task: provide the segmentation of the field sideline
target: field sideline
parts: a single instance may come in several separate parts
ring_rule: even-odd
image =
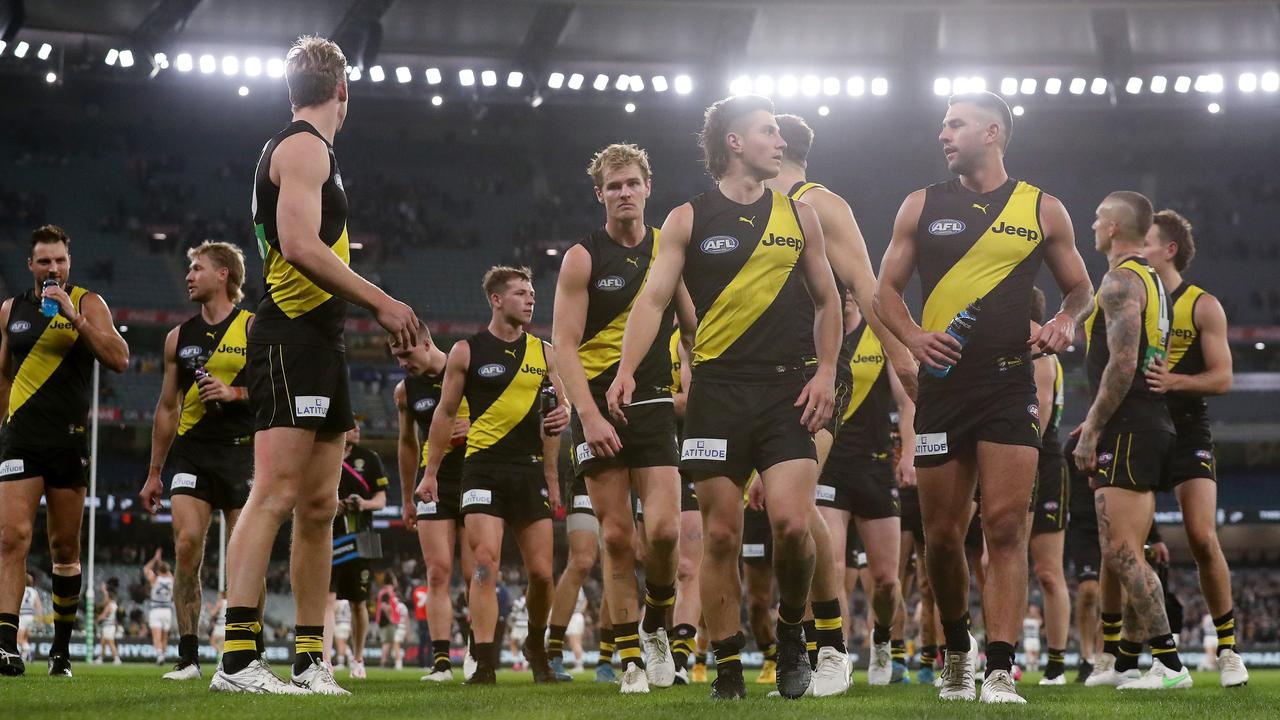
[[[160,680],[156,666],[139,664],[120,667],[75,665],[76,678],[63,682],[44,675],[44,664],[37,661],[24,678],[0,678],[0,702],[9,718],[91,718],[95,720],[140,720],[146,718],[197,720],[231,717],[294,719],[301,708],[313,708],[318,717],[367,718],[433,717],[538,720],[625,718],[649,720],[698,720],[768,714],[771,720],[810,720],[816,715],[838,714],[851,717],[938,718],[1005,716],[1022,718],[1105,717],[1113,719],[1162,720],[1175,717],[1274,718],[1280,702],[1280,671],[1254,671],[1248,687],[1228,691],[1217,686],[1217,674],[1196,672],[1194,689],[1119,696],[1118,691],[1080,686],[1037,687],[1038,674],[1027,674],[1018,687],[1031,704],[1020,707],[997,708],[971,703],[941,703],[932,689],[913,685],[871,689],[865,683],[865,672],[857,672],[853,688],[844,697],[792,702],[764,697],[771,686],[753,684],[754,674],[748,676],[748,700],[740,703],[713,703],[706,698],[710,687],[702,684],[631,697],[618,696],[616,686],[593,683],[587,673],[565,686],[533,686],[527,673],[502,672],[496,688],[467,688],[459,683],[429,686],[419,681],[419,670],[392,671],[370,668],[368,680],[352,683],[342,669],[337,674],[340,683],[356,692],[352,698],[279,698],[221,695],[208,692],[209,667],[202,682],[180,683]]]

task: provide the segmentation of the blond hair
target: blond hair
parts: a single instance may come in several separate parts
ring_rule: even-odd
[[[485,273],[482,284],[486,297],[496,294],[500,294],[506,290],[508,283],[514,280],[522,280],[532,283],[532,274],[529,267],[494,266]]]
[[[596,153],[587,169],[587,173],[591,176],[596,187],[603,187],[605,172],[609,170],[617,170],[632,164],[637,165],[645,182],[649,182],[651,178],[651,169],[647,152],[633,143],[614,143]]]
[[[244,297],[242,290],[245,273],[244,255],[240,248],[227,242],[216,242],[207,240],[197,246],[187,250],[187,258],[194,263],[197,257],[208,257],[217,268],[225,268],[228,272],[226,287],[227,295],[235,303],[239,303]]]
[[[294,109],[298,109],[321,104],[334,98],[339,84],[345,80],[347,61],[342,51],[335,42],[315,36],[301,36],[290,49],[285,62],[285,77],[289,91],[290,101]]]

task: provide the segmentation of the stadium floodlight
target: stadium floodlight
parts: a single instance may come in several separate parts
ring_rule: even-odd
[[[1057,95],[1061,90],[1062,82],[1060,78],[1052,77],[1054,78],[1048,78],[1045,82],[1044,89],[1047,95]]]
[[[883,96],[887,94],[889,86],[886,78],[880,77],[872,78],[871,85],[871,94],[877,96]]]
[[[121,51],[119,56],[120,66],[123,68],[128,68],[134,66],[134,57],[131,50],[126,49]]]
[[[624,110],[628,113],[633,113],[636,109],[636,105],[632,102],[625,103]]]
[[[211,74],[216,71],[217,63],[215,57],[209,54],[203,54],[199,59],[199,69],[202,74]]]
[[[841,90],[841,84],[839,79],[835,77],[827,77],[823,79],[822,88],[823,94],[827,96],[834,96],[839,94]]]
[[[239,74],[240,64],[238,58],[234,56],[229,55],[222,57],[221,66],[223,74],[229,76],[233,76]]]
[[[1251,93],[1256,91],[1258,87],[1258,78],[1256,74],[1251,72],[1241,73],[1238,79],[1238,87],[1241,92],[1247,93]]]
[[[1017,105],[1012,108],[1012,115],[1019,117],[1023,116],[1025,111],[1023,106]]]
[[[630,88],[632,92],[642,92],[645,88],[643,77],[637,74],[638,75],[631,75],[630,80]]]
[[[29,43],[25,41],[19,41],[14,49],[14,56],[20,59],[25,57],[30,47]]]
[[[520,71],[511,71],[508,75],[506,84],[510,88],[519,88],[523,82],[523,73]]]
[[[357,82],[361,80],[363,76],[363,72],[360,66],[349,66],[349,81],[353,82]],[[246,74],[248,74],[248,61],[246,61]]]
[[[813,97],[818,95],[821,90],[821,81],[819,77],[815,75],[805,75],[801,81],[801,93],[807,97]]]
[[[425,77],[429,85],[439,85],[442,81],[442,74],[439,68],[436,67],[426,68]]]
[[[1101,95],[1106,93],[1108,86],[1108,81],[1104,78],[1098,77],[1100,78],[1094,78],[1090,87],[1091,92],[1096,95]],[[1141,90],[1141,79],[1133,78],[1138,80],[1138,89]],[[1132,85],[1133,79],[1128,82]]]
[[[864,78],[860,76],[849,77],[846,83],[846,93],[852,97],[860,97],[864,95],[866,88],[866,84]]]
[[[45,79],[46,83],[53,84],[57,82],[58,77],[55,72],[51,71],[46,74]]]
[[[552,72],[548,77],[547,86],[552,89],[559,89],[563,86],[565,78],[564,74],[559,72]]]
[[[543,104],[544,100],[543,96],[541,94],[535,93],[531,99],[530,103],[533,108],[538,108]]]
[[[396,78],[399,83],[406,84],[410,82],[412,78],[412,74],[410,68],[403,66],[396,67]]]
[[[481,74],[481,81],[483,86],[488,87],[494,87],[497,83],[497,75],[495,71],[491,70],[484,70]]]
[[[1214,73],[1197,76],[1194,87],[1197,92],[1208,93],[1219,93],[1223,91],[1223,79],[1221,74]]]
[[[1179,76],[1175,81],[1174,86],[1174,90],[1179,93],[1185,93],[1190,90],[1192,83],[1191,78],[1187,76]]]
[[[760,75],[755,78],[754,85],[755,92],[763,96],[771,97],[775,90],[775,82],[772,76],[768,75]]]
[[[1263,91],[1270,92],[1277,92],[1280,88],[1280,74],[1274,71],[1270,71],[1263,74],[1260,81],[1260,86]]]
[[[1266,344],[1263,342],[1256,342],[1254,346],[1256,350],[1262,351],[1266,349]]]
[[[115,47],[108,50],[108,51],[103,61],[109,66],[114,66],[118,62],[119,52]]]
[[[241,97],[245,97],[249,95],[249,88],[243,85],[238,88],[238,95]]]
[[[170,65],[169,61],[166,54],[162,52],[154,53],[153,62],[155,66],[161,69],[167,69]]]
[[[37,58],[42,61],[47,60],[50,56],[52,49],[51,43],[43,43],[37,51]]]
[[[1006,77],[1002,79],[1000,87],[1002,95],[1016,95],[1018,92],[1018,79],[1011,77]]]
[[[1152,93],[1161,94],[1165,92],[1167,88],[1167,78],[1161,75],[1157,75],[1152,77],[1149,88]]]
[[[818,107],[817,111],[820,116],[825,117],[829,115],[830,111],[829,106],[823,105]]]
[[[630,76],[626,74],[620,74],[617,78],[614,85],[615,90],[620,91],[626,91],[630,85]]]
[[[962,76],[952,79],[951,90],[952,94],[961,95],[970,92],[970,82],[968,77]]]
[[[460,85],[467,87],[473,86],[476,81],[474,70],[467,68],[459,70],[458,77]]]
[[[1021,80],[1020,88],[1020,93],[1024,95],[1032,95],[1037,91],[1038,81],[1034,78],[1025,78]]]
[[[176,58],[176,67],[179,72],[190,72],[193,68],[193,57],[188,53],[180,53]]]
[[[443,102],[442,96],[438,95],[434,95],[431,99],[431,104],[436,107],[439,107]]]
[[[781,77],[778,81],[777,88],[778,94],[784,97],[792,97],[797,93],[799,85],[798,79],[793,75],[788,74]]]
[[[246,76],[251,77],[257,77],[261,75],[262,71],[262,63],[260,58],[256,57],[247,57],[243,63],[243,69]],[[359,80],[361,71],[359,66],[353,66],[349,68],[352,80]]]
[[[369,68],[369,75],[371,82],[378,83],[385,81],[385,72],[381,65],[374,65]]]
[[[654,91],[659,93],[666,92],[669,87],[668,82],[666,77],[662,75],[656,75],[651,78],[651,84]]]
[[[607,89],[609,82],[609,76],[605,74],[598,74],[594,80],[592,87],[598,91],[603,91]]]
[[[4,51],[7,47],[7,42],[3,40],[0,40],[0,54],[3,54]]]
[[[581,73],[572,73],[568,79],[567,83],[567,87],[572,90],[577,90],[581,88],[585,78]]]
[[[935,95],[942,97],[948,96],[952,94],[952,82],[950,78],[944,77],[939,77],[935,79],[933,86],[933,91]]]
[[[984,92],[987,88],[987,84],[985,78],[978,76],[973,76],[969,78],[970,92]]]
[[[729,90],[731,95],[742,95],[751,93],[753,88],[752,83],[752,79],[746,75],[741,75],[732,79],[729,85]]]
[[[677,93],[683,95],[691,94],[693,87],[692,79],[687,75],[682,74],[675,77],[674,80],[674,88]]]
[[[1208,105],[1207,109],[1209,113],[1214,114],[1218,114],[1221,110],[1221,106],[1217,102],[1213,102]]]
[[[284,63],[282,59],[278,58],[270,58],[267,62],[266,67],[268,76],[272,78],[279,78],[284,76]]]
[[[1138,77],[1130,77],[1126,84],[1126,91],[1130,94],[1139,94],[1143,86],[1143,79]]]
[[[1071,80],[1068,86],[1068,91],[1074,95],[1080,95],[1084,93],[1088,84],[1084,78],[1076,77]]]

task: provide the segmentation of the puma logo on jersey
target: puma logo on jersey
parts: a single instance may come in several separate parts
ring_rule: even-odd
[[[984,205],[976,203],[972,203],[971,207],[980,210],[985,216],[987,213],[987,211],[990,205],[989,203]]]
[[[638,258],[628,257],[624,261],[634,266],[638,267]]]
[[[741,216],[738,219],[738,220],[745,223],[754,228],[755,216],[749,218]]]
[[[210,331],[205,333],[206,336],[212,339],[217,337],[215,332]]]
[[[505,349],[503,352],[510,355],[511,357],[515,358],[516,354],[514,350],[509,349]]]

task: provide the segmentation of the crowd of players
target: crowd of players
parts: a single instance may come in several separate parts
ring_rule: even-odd
[[[922,594],[929,602],[921,657],[940,662],[939,697],[977,700],[977,647],[967,614],[971,569],[978,575],[986,633],[982,702],[1018,703],[1013,654],[1026,617],[1029,554],[1046,598],[1048,684],[1062,683],[1069,605],[1061,562],[1065,543],[1083,581],[1093,568],[1097,589],[1080,589],[1077,608],[1098,608],[1101,623],[1082,622],[1082,655],[1093,660],[1087,684],[1157,691],[1191,686],[1171,630],[1162,584],[1144,552],[1158,490],[1178,495],[1216,633],[1222,685],[1242,685],[1249,677],[1236,651],[1229,578],[1216,537],[1213,450],[1203,398],[1231,387],[1225,316],[1213,296],[1180,278],[1194,250],[1188,223],[1130,190],[1109,193],[1095,210],[1095,248],[1110,264],[1095,296],[1063,204],[1003,169],[1013,123],[1007,104],[990,92],[951,97],[938,139],[955,178],[912,193],[902,204],[877,278],[848,203],[805,175],[813,131],[760,96],[732,96],[708,108],[699,146],[717,187],[672,210],[659,229],[644,221],[653,175],[643,149],[620,143],[601,150],[588,167],[606,222],[566,252],[557,283],[551,343],[527,333],[536,299],[528,270],[494,266],[481,282],[492,311],[487,327],[443,352],[410,309],[349,269],[348,205],[332,143],[348,112],[345,58],[331,41],[302,38],[285,63],[294,120],[265,145],[255,170],[253,220],[267,287],[255,314],[238,307],[244,264],[235,246],[210,242],[191,250],[187,292],[201,312],[169,333],[143,504],[155,511],[168,481],[177,549],[172,595],[181,639],[173,679],[198,678],[199,570],[212,511],[223,510],[231,528],[223,653],[212,691],[344,695],[325,656],[332,598],[367,594],[367,559],[379,552],[368,514],[386,504],[386,473],[355,444],[342,335],[347,302],[366,308],[388,333],[391,352],[409,376],[394,392],[401,419],[398,459],[407,524],[417,528],[426,565],[434,681],[451,681],[449,582],[456,550],[468,585],[470,684],[495,683],[499,659],[497,584],[504,532],[512,531],[527,575],[525,657],[536,682],[559,682],[558,660],[584,573],[603,562],[602,644],[618,654],[623,694],[692,681],[686,664],[702,639],[716,658],[712,698],[744,698],[741,615],[744,570],[750,625],[780,696],[841,695],[851,684],[846,639],[849,550],[865,552],[873,619],[870,683],[888,684],[902,658],[902,558],[914,552]],[[47,500],[55,630],[49,674],[71,676],[68,642],[80,599],[79,531],[84,499],[85,432],[92,361],[121,372],[129,352],[100,296],[68,282],[70,237],[49,225],[31,235],[33,287],[1,306],[4,448],[0,464],[0,674],[25,672],[14,638],[36,503]],[[286,681],[263,662],[262,613],[270,548],[283,522],[292,520],[291,583],[296,609],[295,658]],[[1072,344],[1082,324],[1093,403],[1061,450],[1062,369],[1055,356]],[[553,578],[553,508],[569,505],[570,571]],[[1051,318],[1036,303],[1035,276],[1046,265],[1065,299]],[[576,481],[563,499],[556,460],[567,429]],[[919,323],[907,309],[902,291],[916,273],[925,299]],[[902,451],[895,453],[887,417],[896,408]],[[1136,667],[1144,643],[1153,656],[1146,673]]]

